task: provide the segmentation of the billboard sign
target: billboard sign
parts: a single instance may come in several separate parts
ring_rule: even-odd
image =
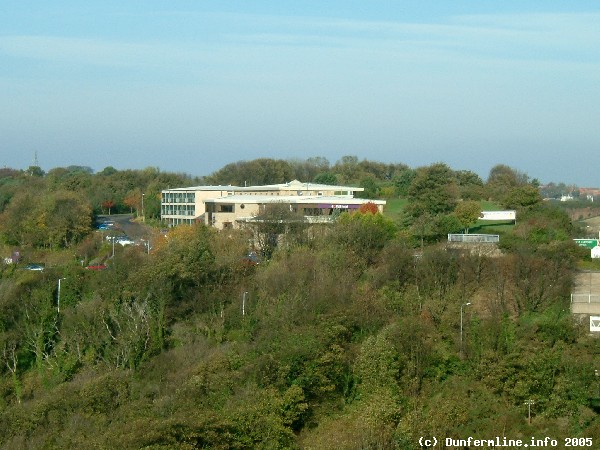
[[[583,247],[587,248],[592,249],[597,246],[598,246],[598,239],[574,239],[575,243],[580,246]]]
[[[479,220],[490,221],[516,220],[516,210],[507,210],[505,211],[482,211]]]
[[[360,205],[354,204],[317,204],[318,208],[325,209],[330,209],[328,208],[335,209],[358,209]]]

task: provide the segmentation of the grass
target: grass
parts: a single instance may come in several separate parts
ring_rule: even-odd
[[[596,259],[586,259],[584,260],[580,260],[577,264],[577,268],[580,270],[596,271],[600,271],[600,260]]]
[[[408,202],[407,199],[396,198],[392,199],[386,199],[386,205],[384,209],[384,215],[395,221],[397,221],[401,218],[403,210]]]
[[[512,231],[515,225],[512,223],[508,223],[505,221],[478,221],[474,226],[470,228],[470,233],[502,233]],[[399,220],[402,216],[403,211],[409,201],[404,198],[395,198],[393,199],[388,199],[384,210],[384,214],[395,222]],[[487,201],[480,201],[482,211],[491,211],[502,210],[501,206],[497,202]]]

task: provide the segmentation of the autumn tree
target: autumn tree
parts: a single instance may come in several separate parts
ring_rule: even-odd
[[[359,213],[364,214],[370,213],[371,214],[375,214],[379,213],[379,210],[377,206],[372,202],[368,202],[366,203],[361,205],[358,210]]]
[[[102,202],[102,208],[107,210],[109,216],[111,213],[111,207],[112,209],[115,205],[115,202],[112,200],[106,200]]]
[[[123,202],[130,210],[131,213],[135,208],[136,213],[139,217],[139,211],[141,207],[141,197],[142,199],[141,191],[138,189],[127,192]]]

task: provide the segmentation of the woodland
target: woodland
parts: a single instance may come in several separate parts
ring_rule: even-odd
[[[205,177],[162,172],[158,169],[120,170],[108,167],[96,173],[88,167],[0,169],[0,365],[0,448],[13,449],[421,449],[420,438],[545,438],[592,438],[596,447],[600,441],[600,339],[570,314],[570,294],[577,271],[600,270],[600,266],[572,241],[586,232],[554,198],[572,192],[574,187],[551,183],[544,186],[517,170],[501,164],[494,166],[485,181],[471,171],[453,170],[442,162],[417,168],[345,157],[333,164],[321,157],[290,161],[265,159],[232,163]],[[309,225],[285,208],[269,208],[254,226],[218,232],[201,224],[165,229],[160,222],[160,190],[204,184],[272,184],[295,180],[363,186],[362,197],[389,201],[383,215],[367,207],[353,214],[341,214],[333,224]],[[128,213],[144,229],[151,246],[113,246],[97,226],[99,216]],[[447,233],[498,233],[500,244],[449,247]],[[516,209],[517,222],[484,224],[478,220],[481,209]],[[27,270],[34,262],[44,270]]]

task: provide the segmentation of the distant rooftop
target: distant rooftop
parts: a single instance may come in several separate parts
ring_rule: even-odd
[[[364,188],[351,186],[333,185],[319,184],[307,182],[301,182],[297,180],[293,180],[286,183],[267,185],[248,186],[242,187],[233,185],[201,186],[196,186],[180,188],[167,189],[164,191],[223,191],[236,192],[269,191],[310,191],[308,190],[321,191],[325,190],[332,191],[356,191],[354,192],[364,191]]]

